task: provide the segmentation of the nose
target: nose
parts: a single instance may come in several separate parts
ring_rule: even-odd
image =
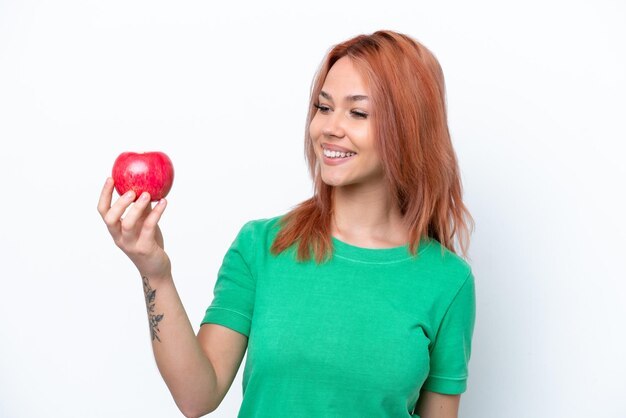
[[[322,133],[327,137],[335,137],[340,138],[344,136],[345,132],[343,124],[343,119],[339,112],[333,112],[325,118],[324,124],[322,128]]]

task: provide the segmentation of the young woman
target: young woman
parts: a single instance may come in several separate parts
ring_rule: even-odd
[[[447,126],[443,72],[434,56],[423,46],[406,35],[383,30],[367,36],[362,35],[335,46],[325,58],[313,85],[305,138],[306,155],[315,186],[314,196],[284,215],[250,221],[243,226],[225,256],[200,331],[196,337],[175,288],[158,222],[166,207],[164,199],[151,208],[147,194],[139,197],[122,220],[122,215],[136,197],[130,191],[111,206],[113,182],[108,178],[97,206],[115,242],[135,263],[143,280],[155,358],[160,371],[180,410],[188,417],[202,416],[216,409],[231,386],[247,348],[248,353],[243,376],[244,394],[239,417],[393,417],[456,418],[461,393],[465,391],[475,314],[474,280],[470,267],[454,250],[456,238],[465,256],[473,220],[464,205],[458,167]]]

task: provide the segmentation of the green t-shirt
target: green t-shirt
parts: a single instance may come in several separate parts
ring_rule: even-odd
[[[248,337],[248,351],[243,376],[243,399],[238,418],[291,418],[410,417],[422,389],[451,395],[465,392],[475,315],[474,277],[466,261],[445,249],[435,239],[423,240],[415,257],[409,253],[408,246],[383,249],[368,249],[351,245],[333,237],[333,258],[319,266],[312,260],[304,263],[295,261],[296,245],[275,257],[269,250],[278,229],[279,217],[250,221],[244,225],[224,257],[214,289],[214,298],[202,322],[220,324]]]

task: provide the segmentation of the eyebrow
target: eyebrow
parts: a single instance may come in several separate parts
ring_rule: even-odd
[[[369,100],[369,96],[363,95],[358,94],[356,95],[349,95],[344,98],[347,100],[352,101],[356,101]],[[319,95],[328,100],[333,100],[332,96],[328,93],[322,90],[321,90]]]

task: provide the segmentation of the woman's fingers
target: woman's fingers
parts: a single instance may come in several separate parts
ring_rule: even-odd
[[[114,239],[114,240],[118,240],[120,225],[119,221],[126,207],[120,207],[124,200],[123,198],[118,199],[115,205],[111,208],[112,194],[114,186],[114,180],[109,176],[106,180],[101,193],[97,207],[100,214]],[[126,196],[126,200],[130,200],[130,196]]]
[[[146,218],[143,225],[142,232],[152,233],[161,217],[161,216],[164,211],[167,204],[166,199],[161,199],[155,206]]]
[[[97,208],[99,212],[103,218],[111,207],[112,194],[113,186],[113,180],[109,176],[106,180],[101,193],[98,204]]]
[[[142,227],[139,224],[149,211],[150,201],[150,193],[144,192],[129,210],[124,218],[121,222],[121,228],[122,234],[125,238],[130,237],[133,235],[138,235],[139,231],[136,232],[137,226]]]
[[[121,218],[125,211],[128,207],[133,201],[136,196],[132,190],[127,192],[116,201],[105,214],[103,218],[105,223],[114,239],[115,241],[119,238],[121,227]]]
[[[111,206],[114,186],[113,178],[107,178],[101,192],[97,208],[117,245],[124,250],[141,251],[153,246],[155,242],[162,247],[162,237],[158,228],[158,222],[167,204],[164,198],[160,200],[154,208],[151,208],[149,193],[145,192],[133,203],[136,194],[130,190],[122,196]],[[122,218],[126,211],[126,215]]]
[[[141,238],[146,237],[153,237],[159,221],[167,205],[167,202],[164,198],[159,201],[144,220],[142,229],[141,234]],[[162,237],[156,237],[158,242],[159,238],[162,242]]]

